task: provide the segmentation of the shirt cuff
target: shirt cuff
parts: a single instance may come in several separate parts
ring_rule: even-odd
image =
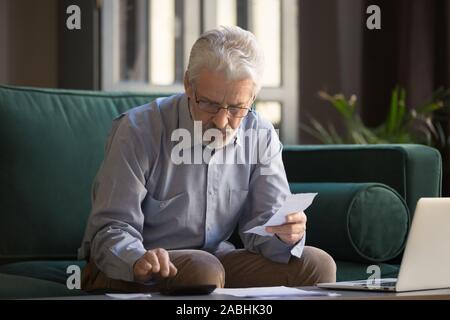
[[[128,244],[124,247],[117,245],[110,248],[111,253],[116,257],[120,259],[123,264],[123,273],[117,276],[122,279],[126,281],[134,281],[134,266],[135,262],[145,254],[146,250],[138,239],[133,242]]]
[[[260,248],[260,251],[263,256],[272,261],[279,263],[284,263],[284,264],[288,263],[291,255],[290,252],[291,246],[287,244],[282,241],[275,235],[267,241],[262,244]]]
[[[302,239],[295,245],[291,245],[287,244],[280,239],[275,235],[268,241],[262,245],[261,251],[262,255],[274,262],[282,263],[287,264],[292,256],[299,258],[301,257],[303,250],[305,245],[306,233],[305,233]]]
[[[290,251],[292,255],[298,258],[301,258],[303,251],[305,245],[306,233],[305,233],[302,239],[295,245],[294,246]]]

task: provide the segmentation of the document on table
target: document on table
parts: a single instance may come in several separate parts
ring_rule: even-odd
[[[110,293],[112,294],[107,294],[105,295],[113,299],[128,300],[147,299],[151,298],[151,294],[137,293],[130,293],[120,294],[116,294]]]
[[[288,195],[284,203],[280,209],[263,225],[254,227],[244,232],[245,233],[254,233],[263,236],[273,236],[274,234],[265,231],[265,227],[272,226],[280,225],[286,223],[286,216],[292,213],[296,212],[300,212],[306,210],[310,206],[314,199],[317,193],[302,193],[298,194],[294,194]]]
[[[254,298],[259,297],[264,298],[271,297],[276,298],[299,296],[335,296],[339,294],[334,293],[330,293],[326,291],[311,291],[303,290],[295,288],[282,286],[276,286],[274,287],[262,287],[240,288],[233,289],[223,288],[218,288],[214,290],[213,294],[223,294],[230,295],[243,298]]]

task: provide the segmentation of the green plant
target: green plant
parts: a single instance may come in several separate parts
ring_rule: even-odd
[[[442,128],[437,123],[433,122],[433,113],[437,110],[444,108],[443,100],[450,95],[450,90],[440,89],[435,92],[429,102],[417,108],[407,108],[406,103],[406,93],[404,89],[396,87],[392,92],[389,111],[385,120],[382,124],[375,128],[371,128],[365,125],[358,112],[356,105],[357,98],[354,94],[348,99],[342,94],[331,95],[323,91],[319,91],[319,97],[330,102],[333,107],[341,115],[344,125],[345,133],[340,135],[333,124],[329,123],[325,126],[315,119],[311,118],[311,126],[303,126],[303,130],[307,132],[323,143],[330,144],[368,144],[391,143],[418,143],[434,145],[447,139]]]

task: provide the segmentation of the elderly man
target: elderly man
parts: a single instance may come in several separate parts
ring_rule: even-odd
[[[105,158],[94,182],[92,210],[78,257],[90,260],[83,271],[82,286],[85,290],[105,289],[123,291],[154,291],[173,286],[210,284],[223,287],[273,286],[277,285],[296,286],[335,281],[336,266],[332,258],[322,250],[305,245],[306,215],[302,212],[294,212],[287,216],[285,223],[267,228],[272,237],[243,232],[253,227],[264,224],[281,206],[290,193],[281,157],[281,145],[272,125],[250,109],[260,88],[263,69],[263,57],[253,34],[236,27],[223,27],[205,33],[194,43],[184,81],[185,93],[157,100],[149,104],[132,109],[115,119],[105,150]],[[237,226],[245,249],[237,249],[227,241]],[[258,145],[269,146],[276,152],[255,152]],[[246,133],[264,131],[271,133],[267,135]]]

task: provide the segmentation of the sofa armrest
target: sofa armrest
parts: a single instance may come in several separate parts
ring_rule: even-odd
[[[298,182],[302,183],[313,182],[353,182],[357,183],[374,182],[385,184],[393,188],[405,199],[412,217],[418,199],[422,197],[441,197],[442,166],[440,153],[436,149],[422,145],[406,144],[389,144],[387,145],[321,145],[299,146],[285,146],[283,152],[283,159],[289,183]]]

